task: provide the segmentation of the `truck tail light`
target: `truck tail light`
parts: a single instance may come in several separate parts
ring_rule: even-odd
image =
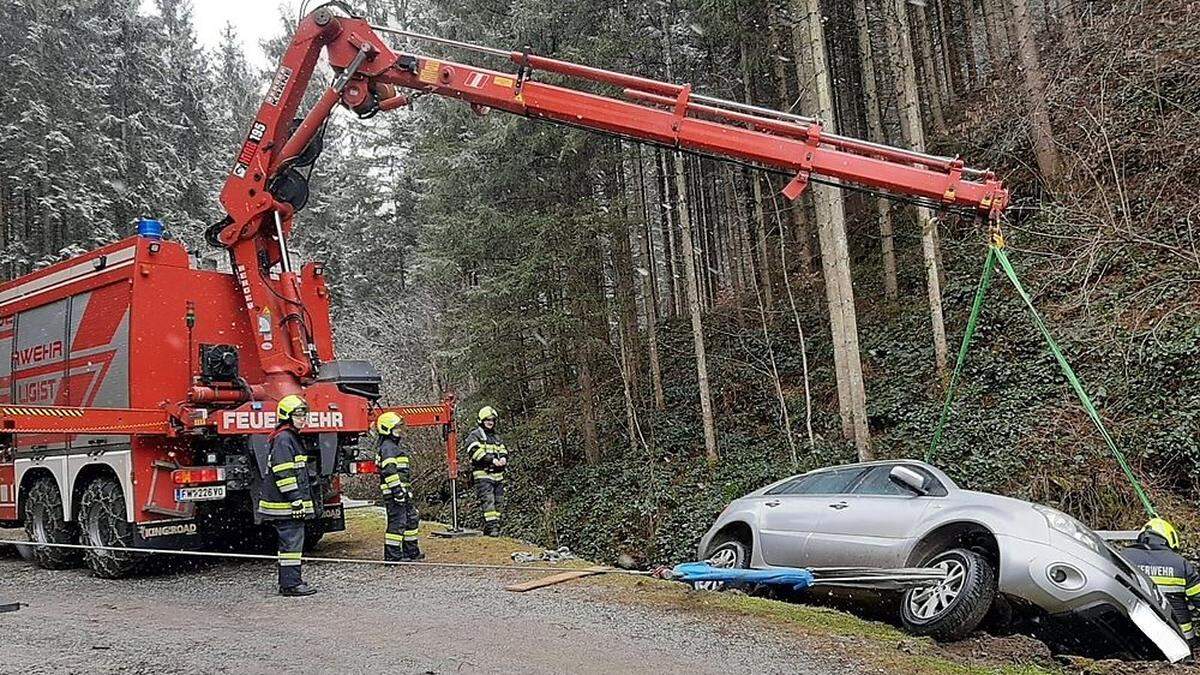
[[[350,462],[349,469],[349,473],[354,474],[377,474],[378,472],[377,464],[375,460],[364,460],[362,461]]]
[[[190,485],[223,482],[225,479],[225,471],[223,467],[199,467],[197,468],[184,468],[172,471],[172,479],[174,484],[179,485]]]

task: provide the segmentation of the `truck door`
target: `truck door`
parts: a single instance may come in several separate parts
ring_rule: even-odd
[[[66,401],[65,377],[68,311],[69,299],[64,299],[24,311],[16,316],[11,378],[13,382],[13,405],[63,405]],[[62,434],[21,434],[16,440],[17,451],[35,455],[60,454],[67,448],[66,436]]]

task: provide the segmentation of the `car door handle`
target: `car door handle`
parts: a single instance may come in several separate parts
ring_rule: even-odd
[[[830,504],[828,506],[836,510],[840,510],[848,508],[849,504],[844,501],[836,503]]]
[[[780,505],[782,501],[776,500],[772,500],[764,503],[764,505],[768,507],[772,507],[772,508]]]

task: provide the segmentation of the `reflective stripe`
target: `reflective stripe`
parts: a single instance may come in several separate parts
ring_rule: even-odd
[[[293,488],[297,487],[297,477],[288,477],[275,481],[277,486],[282,490],[287,491],[288,487],[292,487]]]
[[[501,482],[505,479],[502,473],[491,473],[485,470],[475,470],[472,474],[473,478],[478,479],[493,480],[491,481]]]
[[[1188,596],[1192,596],[1200,594],[1200,583],[1190,587],[1186,589],[1186,593]]]
[[[302,556],[302,552],[278,552],[278,557],[282,559],[294,559],[299,560]]]
[[[270,515],[274,515],[291,516],[293,512],[290,502],[274,502],[263,500],[258,501],[258,512]],[[315,509],[311,500],[302,500],[302,512],[304,515],[315,513]]]
[[[485,511],[484,516],[485,520],[491,521],[492,520],[498,520],[502,514],[498,511]]]
[[[1186,632],[1190,631],[1194,628],[1191,622],[1183,624],[1180,624],[1179,627],[1181,631]]]
[[[412,529],[410,530],[405,530],[403,534],[406,537],[416,537],[419,533],[419,529]]]
[[[389,487],[393,487],[401,482],[401,477],[397,474],[393,474],[385,477],[385,482]]]
[[[1172,585],[1185,586],[1187,581],[1183,577],[1171,576],[1151,576],[1152,580],[1157,584],[1162,585]]]
[[[278,559],[278,566],[302,566],[302,561],[298,559],[294,560],[288,559]]]
[[[284,462],[286,463],[279,464],[272,467],[273,472],[277,473],[288,470],[295,469],[297,465],[293,462]]]
[[[382,468],[394,464],[398,466],[408,466],[411,460],[407,457],[391,457],[384,460],[379,464]]]
[[[398,542],[403,541],[403,535],[390,533],[385,533],[385,540],[390,541],[394,541]]]

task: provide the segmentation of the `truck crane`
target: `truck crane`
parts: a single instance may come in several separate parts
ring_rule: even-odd
[[[340,485],[379,406],[381,377],[371,363],[339,358],[335,352],[327,282],[321,263],[296,264],[287,242],[309,193],[304,169],[320,155],[325,124],[338,105],[364,118],[407,107],[415,97],[433,95],[462,101],[480,112],[495,110],[746,164],[791,176],[783,195],[796,200],[814,180],[883,191],[930,206],[997,218],[1009,203],[1008,191],[992,172],[966,167],[965,162],[828,133],[819,120],[704,95],[682,85],[544,57],[525,50],[507,51],[371,24],[341,2],[330,2],[302,17],[228,174],[220,199],[227,216],[206,231],[207,242],[228,252],[231,273],[201,268],[179,243],[163,239],[155,221],[144,221],[139,234],[0,285],[0,525],[25,528],[36,562],[52,568],[78,563],[77,550],[37,545],[81,543],[90,547],[199,549],[256,527],[253,503],[261,480],[266,434],[274,427],[274,402],[293,392],[307,397],[312,411],[304,434],[322,490],[319,532],[341,529]],[[503,58],[510,66],[500,71],[393,49],[383,37],[389,34]],[[83,558],[98,576],[122,576],[137,568],[137,554],[89,547]],[[396,410],[446,431],[453,466],[453,401]],[[298,113],[322,52],[336,76],[302,117]]]

